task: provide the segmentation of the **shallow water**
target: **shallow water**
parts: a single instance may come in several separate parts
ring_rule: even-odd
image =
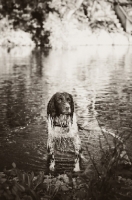
[[[88,47],[82,47],[77,50],[57,50],[47,51],[43,49],[32,49],[28,47],[15,48],[10,50],[2,48],[0,50],[0,137],[0,171],[6,166],[11,168],[11,163],[15,162],[19,168],[23,168],[27,170],[46,170],[47,153],[46,148],[47,135],[46,112],[46,108],[48,101],[53,94],[58,91],[66,91],[72,94],[74,98],[77,116],[79,126],[87,128],[87,131],[81,131],[80,134],[82,141],[90,145],[94,154],[98,157],[96,131],[100,129],[100,126],[119,134],[126,136],[132,133],[132,122],[131,124],[132,113],[132,47],[124,46],[99,46],[97,47],[92,46]],[[65,153],[58,153],[61,158],[59,161],[60,168],[63,163],[69,170],[73,163],[72,156]],[[132,144],[132,138],[131,135],[127,143],[128,155],[132,158],[131,148]],[[92,137],[91,143],[88,138]]]

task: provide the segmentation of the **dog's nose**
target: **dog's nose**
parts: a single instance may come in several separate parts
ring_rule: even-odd
[[[68,104],[66,104],[65,108],[68,112],[70,108],[70,105]]]
[[[66,110],[68,111],[70,107],[68,106],[66,106]]]

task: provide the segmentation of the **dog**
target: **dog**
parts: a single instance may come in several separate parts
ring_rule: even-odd
[[[72,138],[74,148],[75,156],[75,166],[73,170],[74,171],[80,171],[81,145],[80,136],[79,138],[77,122],[76,117],[74,110],[74,103],[72,95],[66,92],[56,92],[51,98],[47,106],[47,113],[48,129],[48,133],[47,148],[49,155],[49,169],[50,171],[54,171],[55,169],[55,158],[54,154],[55,148],[54,149],[55,145],[56,138]]]

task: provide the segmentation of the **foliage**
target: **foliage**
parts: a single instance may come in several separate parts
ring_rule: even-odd
[[[0,9],[0,20],[6,17],[9,21],[8,25],[9,29],[7,31],[14,29],[15,30],[19,29],[29,33],[32,35],[32,40],[38,45],[42,45],[46,47],[57,47],[66,46],[67,42],[69,45],[73,39],[77,35],[78,35],[85,30],[87,35],[87,29],[90,28],[93,30],[91,32],[97,29],[104,29],[110,32],[115,32],[118,30],[118,26],[120,27],[119,23],[115,21],[115,16],[112,12],[112,8],[110,3],[104,1],[98,2],[100,1],[94,1],[78,0],[71,2],[70,0],[66,1],[67,0],[63,0],[55,1],[57,0],[36,1],[38,0],[32,1],[26,0],[22,1],[18,0],[9,0],[7,1],[1,0]],[[83,34],[80,36],[83,37]],[[78,38],[76,42],[78,42]]]
[[[46,1],[39,3],[37,1],[33,1],[33,3],[27,0],[23,1],[15,0],[17,1],[14,0],[10,1],[1,1],[1,5],[0,14],[1,12],[0,18],[2,19],[6,17],[7,18],[8,18],[11,29],[18,30],[16,29],[20,29],[31,34],[32,36],[33,41],[35,41],[37,45],[43,45],[46,43],[48,43],[48,39],[49,33],[45,32],[45,31],[43,28],[43,23],[45,19],[47,12],[48,6],[47,2],[49,1]]]

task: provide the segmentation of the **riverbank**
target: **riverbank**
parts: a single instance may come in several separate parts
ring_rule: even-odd
[[[67,26],[68,28],[67,34],[65,30],[65,36],[62,32],[57,31],[53,31],[49,37],[49,39],[51,43],[52,48],[56,49],[61,48],[67,49],[68,48],[73,48],[81,46],[85,46],[94,45],[92,46],[99,45],[131,45],[132,43],[132,36],[122,31],[123,32],[109,32],[106,30],[102,28],[103,29],[97,29],[93,31],[91,28],[92,27],[88,27],[83,30],[79,30],[78,28],[72,28],[74,27],[74,23],[70,22],[70,26],[65,24],[65,28],[63,27],[61,28],[64,29],[66,29]]]
[[[2,5],[1,9],[0,22],[0,45],[9,47],[16,46],[42,46],[55,49],[61,49],[75,48],[79,46],[98,45],[132,45],[132,36],[124,31],[115,13],[113,4],[103,0],[99,2],[97,1],[92,2],[92,1],[87,2],[81,0],[76,1],[75,5],[71,4],[69,0],[67,3],[60,0],[57,5],[54,1],[31,5],[27,3],[24,7],[20,3],[13,4],[7,9],[8,5],[6,5],[6,8],[3,13],[2,8],[5,8],[5,5]]]
[[[15,30],[15,28],[14,30],[11,24],[10,26],[10,20],[8,18],[4,18],[0,20],[0,46],[12,47],[17,46],[35,46],[35,44],[32,39],[32,35],[31,34],[20,29]]]
[[[132,36],[124,32],[120,33],[121,32],[110,33],[104,29],[100,29],[93,32],[91,28],[87,26],[87,29],[82,30],[74,29],[74,32],[73,29],[74,23],[71,22],[69,26],[69,23],[62,28],[68,29],[67,34],[66,31],[64,36],[63,34],[63,37],[61,32],[55,31],[54,32],[50,34],[49,39],[50,43],[44,46],[48,47],[52,47],[54,49],[58,49],[63,48],[61,49],[73,48],[81,46],[98,45],[132,45]],[[15,30],[11,29],[7,29],[1,32],[0,41],[0,46],[12,47],[15,46],[34,46],[36,45],[34,41],[32,40],[32,36],[31,34],[20,29]]]

